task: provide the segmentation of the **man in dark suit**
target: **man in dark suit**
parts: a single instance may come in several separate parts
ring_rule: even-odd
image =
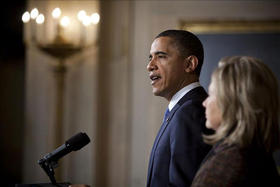
[[[168,100],[169,104],[165,116],[166,116],[155,140],[151,153],[148,171],[147,186],[152,187],[181,186],[190,186],[191,182],[203,159],[211,148],[210,146],[205,144],[202,139],[202,133],[205,133],[205,111],[202,103],[208,95],[199,83],[199,77],[204,57],[202,44],[198,38],[192,33],[182,30],[168,30],[159,34],[152,43],[150,52],[149,61],[147,68],[151,81],[152,88],[154,95],[163,97]]]

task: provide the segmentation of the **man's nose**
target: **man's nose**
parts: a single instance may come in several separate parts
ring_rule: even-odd
[[[154,59],[151,59],[148,64],[146,68],[147,68],[148,71],[152,71],[156,69],[156,65]]]

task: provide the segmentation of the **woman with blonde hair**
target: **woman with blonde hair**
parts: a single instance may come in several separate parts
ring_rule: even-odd
[[[230,187],[273,186],[280,186],[279,177],[275,163],[272,156],[273,152],[280,147],[279,122],[279,90],[277,80],[270,69],[262,62],[253,57],[242,56],[224,57],[219,63],[219,65],[212,75],[211,82],[209,88],[209,97],[202,103],[206,110],[206,127],[212,129],[216,132],[211,135],[204,135],[203,138],[206,143],[214,145],[212,149],[204,160],[192,183],[192,187]]]

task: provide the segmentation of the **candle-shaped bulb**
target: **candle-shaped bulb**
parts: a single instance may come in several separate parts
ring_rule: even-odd
[[[45,19],[43,14],[39,14],[37,18],[36,17],[36,22],[37,24],[41,24],[45,22],[44,21]]]
[[[35,9],[32,9],[30,16],[31,14],[31,19],[36,19],[39,14],[39,12],[37,8],[33,8]]]
[[[30,21],[30,14],[27,10],[22,16],[22,20],[25,24],[26,23]]]
[[[82,22],[86,16],[86,11],[84,10],[80,10],[77,15],[78,19]]]
[[[61,13],[61,9],[59,8],[55,8],[52,12],[52,17],[56,19],[60,17]]]
[[[90,16],[85,16],[82,21],[83,25],[85,26],[89,26],[91,22]]]
[[[98,24],[99,23],[100,17],[98,13],[93,13],[90,17],[92,23],[94,24]]]
[[[68,16],[64,16],[60,21],[60,25],[65,28],[66,27],[70,24],[70,20]]]

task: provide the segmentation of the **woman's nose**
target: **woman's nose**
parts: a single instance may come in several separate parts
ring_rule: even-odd
[[[208,97],[203,101],[202,105],[205,107],[206,107],[206,104]]]

